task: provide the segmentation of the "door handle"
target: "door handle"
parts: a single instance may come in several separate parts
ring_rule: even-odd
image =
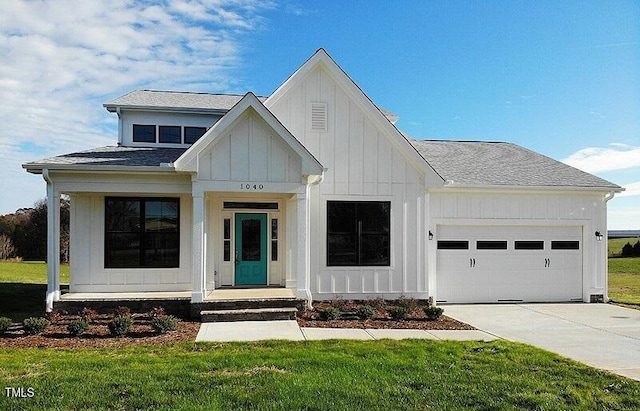
[[[475,258],[473,258],[473,266],[475,269],[476,262]]]
[[[239,253],[237,249],[235,251],[235,264],[238,265],[239,263]]]
[[[476,263],[475,258],[471,258],[469,259],[470,261],[470,268],[474,268]]]

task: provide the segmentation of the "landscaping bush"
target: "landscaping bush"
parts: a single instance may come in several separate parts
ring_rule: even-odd
[[[395,306],[388,310],[389,314],[390,314],[392,319],[398,321],[400,321],[406,319],[409,313],[409,311],[406,307],[400,306]]]
[[[335,320],[339,319],[341,315],[341,311],[335,307],[331,307],[326,309],[320,311],[320,312],[322,319],[326,321]]]
[[[80,336],[88,330],[89,326],[88,322],[85,319],[81,318],[73,321],[67,326],[67,330],[71,336],[76,337]]]
[[[371,306],[375,309],[379,311],[385,310],[386,308],[387,302],[381,297],[375,297],[377,298],[368,301],[367,304]]]
[[[115,310],[115,315],[118,316],[130,316],[131,314],[131,310],[129,307],[125,306],[118,306]]]
[[[432,306],[427,306],[423,308],[424,312],[427,317],[428,320],[436,320],[440,318],[444,311],[444,309],[440,307],[434,306],[430,305]]]
[[[12,324],[13,323],[11,319],[7,317],[0,317],[0,335],[4,334]]]
[[[81,318],[82,319],[89,324],[90,323],[94,323],[96,320],[98,316],[98,312],[96,310],[86,307],[79,313],[79,314]]]
[[[396,302],[396,305],[406,308],[408,311],[410,313],[417,309],[419,305],[419,301],[414,298],[402,295]]]
[[[157,316],[153,318],[151,322],[153,327],[156,332],[160,334],[164,334],[168,332],[177,330],[177,320],[174,316],[170,315],[163,315],[161,316]]]
[[[153,319],[154,318],[162,317],[166,316],[166,310],[162,307],[154,307],[147,313],[149,317]]]
[[[376,314],[377,310],[371,306],[369,305],[363,305],[358,308],[358,309],[356,313],[359,318],[363,320],[368,320],[373,318]]]
[[[113,320],[109,322],[108,327],[111,335],[120,337],[126,335],[131,332],[133,321],[130,315],[118,315],[113,318]]]
[[[41,317],[28,317],[23,322],[23,328],[25,332],[29,335],[35,335],[40,334],[46,330],[50,324],[49,320],[45,318]]]
[[[348,302],[341,297],[343,296],[338,295],[331,299],[330,302],[330,306],[340,311],[344,310],[344,309]]]

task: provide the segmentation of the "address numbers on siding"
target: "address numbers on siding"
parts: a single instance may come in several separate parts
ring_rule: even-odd
[[[241,183],[240,186],[240,190],[248,191],[246,190],[255,191],[259,191],[264,189],[264,185],[262,184],[248,183]]]

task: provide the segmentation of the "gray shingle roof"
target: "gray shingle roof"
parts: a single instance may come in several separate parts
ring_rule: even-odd
[[[158,167],[163,163],[169,163],[173,162],[185,152],[187,148],[143,148],[111,146],[107,146],[89,150],[61,155],[32,162],[26,163],[23,167],[29,169],[40,169],[49,166],[84,166],[91,167],[95,166],[116,167]]]
[[[541,187],[574,187],[619,189],[620,187],[610,182],[545,156],[512,143],[429,140],[409,140],[418,151],[443,178],[455,184],[475,186],[518,186]]]
[[[232,108],[234,105],[242,99],[243,95],[229,94],[218,94],[187,92],[164,91],[150,90],[135,90],[124,95],[104,105],[109,111],[114,111],[116,106],[125,107],[150,108],[168,108],[225,112]],[[258,97],[263,102],[267,97]]]

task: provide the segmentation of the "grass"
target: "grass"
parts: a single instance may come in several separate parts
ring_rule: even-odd
[[[640,383],[600,371],[530,346],[502,341],[488,343],[408,340],[404,341],[333,341],[298,342],[273,341],[256,343],[186,344],[160,348],[142,347],[113,350],[59,350],[11,349],[0,351],[0,387],[33,387],[34,398],[9,398],[0,395],[0,409],[187,409],[226,410],[231,409],[310,410],[503,409],[552,409],[557,410],[640,409]]]
[[[17,322],[31,316],[43,316],[47,281],[46,262],[0,262],[0,316],[7,316]],[[61,288],[68,288],[69,276],[69,264],[61,265]]]
[[[625,303],[640,304],[640,258],[636,257],[634,258],[611,258],[608,260],[609,270],[609,296],[614,302]]]

